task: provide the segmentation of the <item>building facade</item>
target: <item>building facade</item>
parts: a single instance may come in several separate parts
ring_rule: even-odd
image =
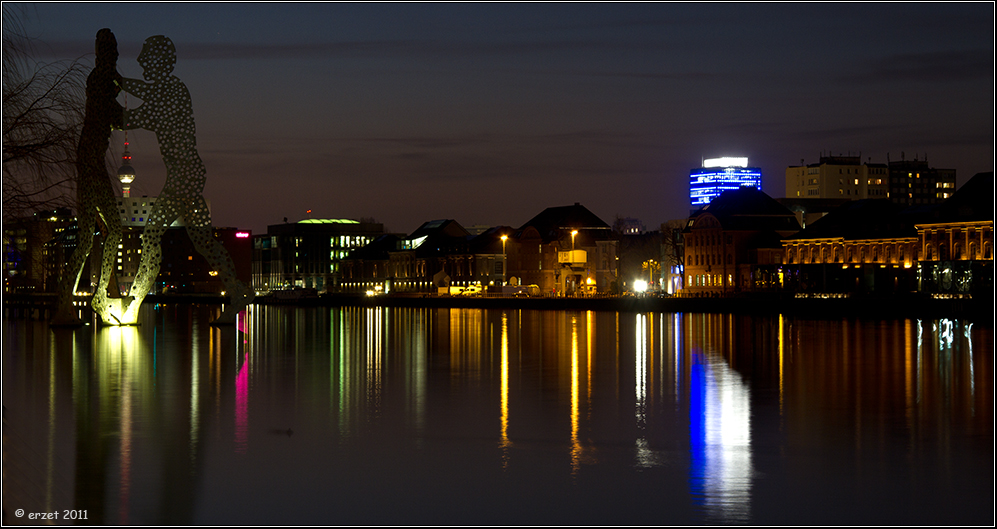
[[[932,210],[916,224],[917,242],[921,257],[917,271],[919,291],[933,295],[964,297],[994,296],[993,273],[994,173],[978,173],[948,200]]]
[[[471,234],[452,218],[426,222],[408,236],[389,235],[377,239],[363,248],[353,251],[343,263],[342,290],[346,292],[365,292],[407,294],[430,294],[466,292],[482,293],[492,287],[505,285],[505,251],[511,227],[494,227],[485,229],[476,234]]]
[[[293,223],[287,223],[268,226],[267,234],[253,237],[252,266],[252,285],[258,293],[294,288],[314,289],[319,292],[339,292],[341,277],[340,263],[353,250],[364,247],[384,233],[382,224],[369,221],[363,222],[350,219],[308,219]]]
[[[916,289],[916,268],[920,255],[914,227],[917,218],[905,212],[903,207],[884,199],[847,202],[794,236],[783,241],[784,256],[782,272],[784,288],[803,294],[832,294],[837,295],[863,293],[903,293]]]
[[[942,204],[926,207],[908,207],[891,199],[855,201],[847,203],[798,234],[784,241],[784,265],[778,272],[783,275],[785,289],[804,295],[901,294],[915,292],[938,296],[972,297],[993,295],[993,173],[980,173]]]
[[[154,292],[163,293],[224,293],[224,285],[218,270],[212,270],[207,261],[195,248],[184,228],[171,228],[165,231],[161,240],[162,260]],[[248,285],[252,279],[252,235],[249,231],[228,227],[212,227],[212,235],[225,249],[233,261],[237,279]],[[131,275],[120,275],[119,282],[124,293],[131,285],[126,282],[129,278],[133,279],[140,255],[127,254],[119,259],[118,267],[120,271],[126,263]]]
[[[686,276],[683,295],[704,296],[729,295],[747,291],[774,288],[768,270],[782,261],[782,239],[798,232],[800,227],[793,213],[764,193],[754,188],[747,187],[725,193],[690,217],[684,232],[684,271]]]
[[[529,286],[534,284],[543,296],[571,296],[601,294],[619,291],[617,240],[609,225],[578,203],[574,205],[548,208],[514,231],[510,237],[508,249],[508,272],[510,284]]]
[[[55,210],[38,212],[29,217],[18,219],[4,224],[3,229],[5,293],[55,292],[68,260],[76,246],[77,219],[67,207]]]
[[[888,168],[886,164],[861,163],[861,156],[821,156],[818,163],[803,165],[786,168],[786,198],[797,198],[847,199],[851,200],[888,198],[889,182]]]
[[[912,160],[888,161],[889,177],[889,199],[895,203],[911,206],[929,204],[940,204],[954,195],[956,188],[956,169],[938,169],[929,167],[927,160],[918,160]]]

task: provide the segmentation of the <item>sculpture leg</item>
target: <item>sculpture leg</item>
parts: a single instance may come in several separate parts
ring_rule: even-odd
[[[80,217],[77,239],[77,246],[72,255],[59,287],[59,292],[56,312],[51,322],[52,325],[82,325],[77,309],[73,306],[73,298],[86,260],[89,256],[92,245],[95,223],[95,215],[91,212],[86,212]]]
[[[122,237],[120,222],[107,222],[105,214],[105,223],[107,234],[103,247],[101,272],[98,286],[92,299],[91,304],[103,323],[110,325],[121,325],[120,318],[125,311],[120,297],[109,299],[107,293],[107,288],[111,278],[115,272],[114,267],[118,251],[118,247]],[[108,211],[106,203],[102,208],[102,212]]]
[[[254,291],[237,278],[234,264],[227,250],[212,235],[212,230],[210,225],[203,226],[188,227],[187,231],[197,251],[205,257],[211,269],[217,271],[221,276],[227,294],[230,298],[230,303],[212,325],[234,325],[237,314],[245,309],[255,296]]]
[[[142,236],[142,252],[138,269],[128,297],[123,299],[122,303],[127,303],[127,307],[120,319],[120,324],[133,324],[137,323],[139,309],[146,295],[151,291],[159,272],[162,257],[161,240],[166,229],[179,215],[175,199],[169,198],[160,198],[156,205],[152,215],[147,223]]]

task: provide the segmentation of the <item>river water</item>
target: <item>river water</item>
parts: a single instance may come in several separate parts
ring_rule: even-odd
[[[234,329],[210,327],[218,306],[146,305],[140,327],[53,329],[40,322],[5,319],[3,336],[4,468],[4,524],[40,524],[29,513],[59,513],[55,523],[128,524],[654,524],[994,524],[994,345],[992,326],[953,320],[817,320],[784,316],[461,309],[250,307]]]

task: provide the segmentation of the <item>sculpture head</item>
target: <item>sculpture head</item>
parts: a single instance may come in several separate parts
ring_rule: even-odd
[[[157,35],[146,39],[141,52],[138,57],[138,62],[143,69],[143,77],[148,81],[154,81],[167,78],[172,72],[176,61],[175,47],[169,38],[161,35]]]
[[[104,61],[109,61],[112,65],[116,63],[118,55],[116,40],[110,29],[105,28],[98,31],[95,42],[95,54],[97,62]]]

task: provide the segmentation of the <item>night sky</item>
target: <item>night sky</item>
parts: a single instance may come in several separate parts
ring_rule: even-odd
[[[146,37],[163,33],[174,41],[179,59],[173,73],[186,83],[193,99],[199,152],[209,172],[205,195],[212,202],[213,224],[265,231],[267,225],[307,218],[374,218],[391,231],[409,233],[426,220],[451,217],[464,225],[521,225],[545,208],[580,202],[611,225],[616,215],[640,218],[648,229],[689,214],[688,173],[706,157],[745,156],[764,172],[763,191],[774,197],[784,197],[786,166],[817,162],[821,153],[852,154],[876,162],[926,155],[931,166],[957,169],[959,185],[994,166],[994,3],[962,4],[312,4],[89,3],[31,5],[23,21],[44,59],[78,58],[92,64],[94,35],[105,26],[115,33],[119,46],[118,71],[126,77],[142,78],[136,58]],[[157,195],[166,175],[153,134],[129,132],[137,174],[132,195]],[[112,137],[114,155],[121,156],[123,132]]]

